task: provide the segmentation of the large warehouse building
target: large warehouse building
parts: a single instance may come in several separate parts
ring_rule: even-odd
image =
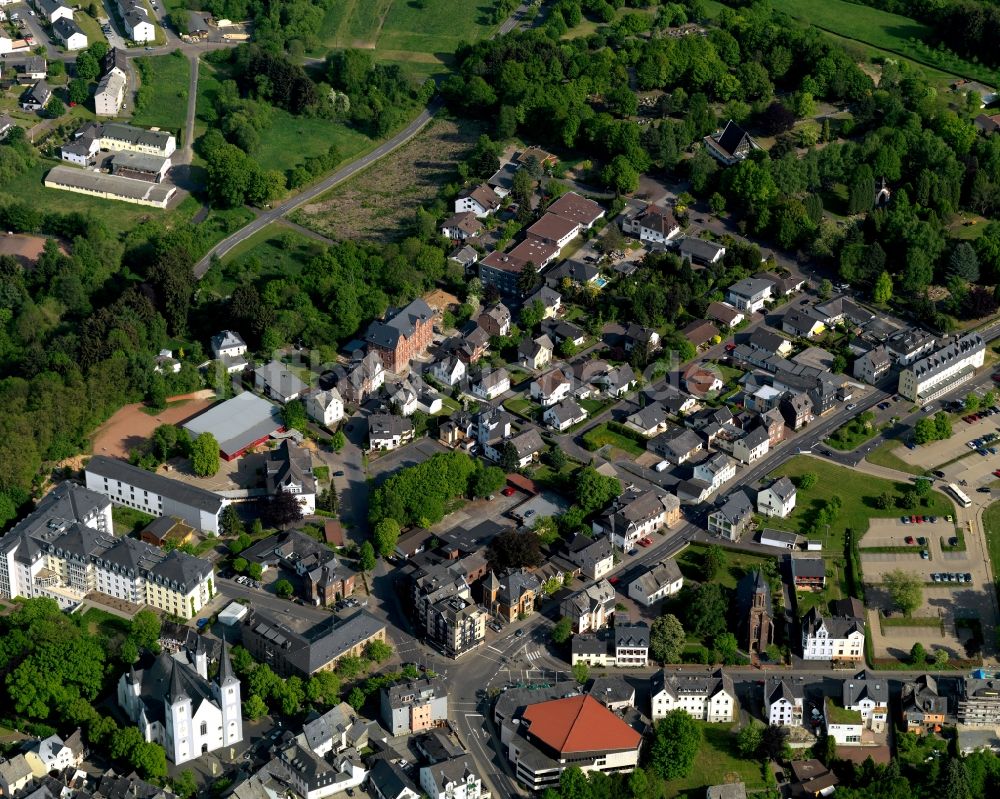
[[[230,399],[216,405],[182,425],[193,438],[204,432],[210,433],[218,440],[221,456],[228,461],[236,459],[252,448],[264,442],[275,433],[284,430],[280,407],[250,392],[244,392]]]

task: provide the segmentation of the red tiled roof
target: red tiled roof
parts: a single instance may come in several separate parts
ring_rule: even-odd
[[[619,751],[637,748],[641,741],[641,735],[604,706],[588,695],[546,701],[528,706],[522,715],[529,723],[528,733],[564,755],[576,752]]]

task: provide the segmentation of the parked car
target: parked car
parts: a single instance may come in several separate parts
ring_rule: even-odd
[[[922,550],[920,554],[921,558],[926,560],[930,558],[929,553],[927,550]]]
[[[953,547],[958,546],[959,542],[959,540],[957,536],[953,536],[948,539],[948,544]]]
[[[964,581],[967,582],[971,582],[972,580],[972,574],[970,573],[966,573],[962,576],[964,576]]]
[[[902,516],[901,519],[902,524],[906,525],[910,523],[910,518],[907,516]]]
[[[905,544],[908,545],[914,545],[915,541],[915,539],[911,536],[906,536],[904,540]]]
[[[510,497],[514,495],[515,489],[511,487],[506,487],[500,492],[506,497]]]
[[[927,539],[924,537],[918,537],[916,540],[918,545],[924,547],[927,543]]]

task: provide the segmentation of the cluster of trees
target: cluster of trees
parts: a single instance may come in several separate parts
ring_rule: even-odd
[[[463,452],[437,453],[426,461],[395,473],[373,492],[369,509],[369,520],[376,530],[382,522],[391,521],[398,527],[417,525],[427,528],[444,518],[447,501],[466,495],[484,497],[500,489],[505,481],[504,472],[495,466],[487,466]],[[386,554],[386,548],[391,553],[391,547],[382,547],[376,541],[376,548]]]
[[[952,436],[952,427],[950,418],[946,412],[939,411],[931,418],[924,417],[919,420],[914,427],[913,441],[917,444],[923,444],[938,440],[946,440]]]

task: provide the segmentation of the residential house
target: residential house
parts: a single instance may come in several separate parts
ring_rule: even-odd
[[[397,415],[386,413],[375,413],[368,416],[369,440],[369,446],[371,450],[393,450],[412,440],[415,435],[412,420]]]
[[[728,497],[724,503],[708,514],[707,524],[708,532],[725,538],[732,541],[738,541],[753,520],[754,506],[744,491],[736,491]]]
[[[553,289],[561,289],[565,283],[573,287],[582,287],[587,286],[596,281],[600,276],[600,271],[596,265],[582,261],[569,259],[546,271],[545,278],[546,285]]]
[[[620,668],[632,667],[643,668],[647,667],[650,635],[649,625],[645,621],[635,622],[619,618],[617,614],[614,623],[614,641],[615,665]]]
[[[480,799],[484,796],[483,782],[470,755],[463,755],[420,767],[420,786],[428,799]]]
[[[760,570],[755,570],[744,576],[737,585],[736,594],[736,615],[739,645],[753,657],[763,654],[773,641],[774,629],[771,593],[766,579]]]
[[[587,536],[578,534],[567,546],[567,558],[571,563],[580,568],[581,575],[591,580],[600,580],[611,571],[614,565],[614,555],[613,544],[609,538],[592,539]]]
[[[706,320],[694,320],[683,328],[680,332],[696,349],[710,342],[719,335],[717,328],[710,322]]]
[[[620,398],[629,392],[637,382],[636,375],[628,363],[608,368],[594,377],[590,382],[594,385],[599,387],[610,397]]]
[[[511,384],[507,370],[502,368],[484,370],[479,378],[472,384],[471,393],[475,396],[487,400],[493,400],[510,390]]]
[[[772,296],[789,296],[802,289],[805,282],[804,277],[794,275],[782,276],[773,272],[760,272],[753,275],[752,277],[769,280],[773,283]]]
[[[791,341],[759,326],[751,335],[747,343],[753,349],[763,353],[768,357],[777,355],[787,357],[793,351],[793,345]]]
[[[338,381],[337,387],[345,401],[360,405],[368,399],[384,385],[385,379],[385,369],[378,353],[370,350],[364,357],[353,361],[347,368],[343,378]]]
[[[17,126],[14,120],[9,114],[0,114],[0,141],[4,140],[12,129]]]
[[[704,137],[703,141],[709,154],[725,166],[729,166],[747,158],[753,151],[761,148],[745,130],[732,120],[729,120],[722,132]]]
[[[61,772],[67,769],[79,768],[83,762],[85,754],[81,730],[78,728],[64,740],[59,735],[55,734],[29,744],[29,751],[33,753],[41,763],[46,774],[56,771]]]
[[[681,465],[689,460],[704,448],[704,442],[696,433],[685,427],[674,427],[652,439],[648,445],[649,449],[667,460],[673,465]]]
[[[866,326],[875,319],[874,314],[860,306],[848,297],[842,295],[831,299],[821,304],[816,305],[813,312],[825,321],[827,327],[842,323],[854,325],[859,328]]]
[[[980,107],[984,108],[990,105],[997,100],[998,96],[997,90],[979,82],[963,79],[958,81],[952,86],[953,90],[964,95],[975,94],[979,102]]]
[[[570,191],[556,199],[547,207],[547,212],[561,217],[579,225],[584,230],[588,230],[600,219],[604,216],[605,210],[597,203],[580,195],[574,191]]]
[[[570,595],[560,603],[560,615],[571,620],[574,633],[584,633],[601,629],[607,624],[614,612],[615,602],[615,588],[606,580],[602,580]]]
[[[568,398],[544,409],[542,417],[543,422],[552,428],[560,432],[564,431],[576,424],[585,420],[588,414],[574,399]]]
[[[62,42],[67,51],[76,51],[87,47],[88,41],[86,34],[72,18],[61,17],[53,22],[52,27],[53,32],[58,39]]]
[[[448,355],[438,360],[430,367],[430,374],[437,380],[446,386],[453,387],[462,381],[466,375],[466,365],[462,360],[453,355]]]
[[[494,719],[500,731],[501,748],[507,755],[517,779],[531,791],[541,792],[548,788],[557,788],[563,771],[571,764],[586,773],[592,771],[627,773],[637,767],[643,735],[590,695],[563,696],[565,689],[560,689],[561,693],[549,694],[555,697],[544,701],[536,692],[507,691],[501,696],[494,708]]]
[[[491,187],[500,198],[504,198],[509,195],[513,187],[513,180],[518,168],[517,163],[508,163],[501,166],[487,181],[487,185]]]
[[[933,350],[936,343],[936,338],[922,330],[914,328],[907,328],[889,336],[886,342],[886,348],[899,366],[907,366]]]
[[[725,385],[717,369],[710,365],[699,362],[693,362],[684,369],[681,376],[684,387],[689,393],[696,397],[703,398],[707,397],[713,393],[721,391]]]
[[[754,278],[745,278],[729,287],[727,294],[727,301],[736,309],[750,313],[755,313],[761,311],[772,296],[773,283],[769,280]]]
[[[702,480],[709,484],[713,493],[727,482],[735,477],[736,471],[736,462],[726,454],[721,452],[716,452],[694,466],[693,475],[694,480]]]
[[[826,729],[826,734],[839,746],[861,745],[864,726],[861,713],[841,706],[829,697],[825,697],[823,704],[823,719]]]
[[[156,38],[155,28],[145,5],[139,0],[116,0],[116,5],[123,22],[127,38],[137,43],[150,42]]]
[[[248,364],[245,356],[248,349],[247,344],[238,333],[226,329],[212,337],[210,344],[214,358],[222,363],[224,369],[230,374],[243,371]]]
[[[793,760],[790,765],[792,776],[789,786],[791,799],[806,799],[806,797],[825,797],[830,796],[835,792],[838,781],[837,777],[818,760],[812,759],[808,760]]]
[[[757,512],[765,516],[772,517],[785,518],[795,509],[797,493],[795,486],[788,477],[780,477],[769,486],[758,492],[757,499]]]
[[[628,586],[628,595],[644,606],[648,607],[665,598],[676,594],[683,588],[683,577],[674,559],[669,558],[650,567],[646,567]]]
[[[696,408],[698,401],[695,397],[682,392],[671,386],[667,386],[658,392],[661,398],[661,402],[667,413],[675,417],[690,413]]]
[[[483,218],[493,213],[500,208],[501,199],[492,188],[484,184],[462,193],[455,201],[454,206],[455,213],[471,212],[478,218]]]
[[[33,4],[40,17],[50,24],[54,24],[59,19],[63,19],[72,20],[74,13],[73,8],[61,2],[61,0],[33,0]]]
[[[547,211],[542,217],[527,229],[527,237],[550,245],[560,250],[579,234],[582,228],[580,224]]]
[[[462,274],[467,277],[473,276],[478,274],[478,269],[477,265],[479,258],[479,252],[473,247],[467,244],[457,247],[449,256],[449,261],[456,263],[462,268]]]
[[[680,257],[688,260],[692,263],[708,266],[719,262],[726,255],[726,248],[714,242],[699,238],[689,237],[684,237],[680,242],[678,250]]]
[[[40,56],[30,56],[25,58],[15,59],[8,59],[4,65],[4,70],[12,70],[17,83],[22,84],[44,79],[47,77],[47,64],[45,58]]]
[[[786,426],[794,431],[798,431],[815,419],[813,402],[807,393],[800,394],[787,395],[782,399],[780,410],[786,422]]]
[[[779,443],[784,440],[785,426],[785,421],[779,407],[774,407],[761,415],[760,419],[762,426],[765,426],[768,432],[771,447],[775,446]]]
[[[891,367],[891,359],[886,346],[879,346],[863,354],[855,360],[853,370],[854,377],[870,384],[877,384]]]
[[[948,698],[939,692],[936,678],[927,673],[903,684],[900,698],[902,718],[908,732],[922,734],[938,730],[945,722],[948,709]]]
[[[509,443],[513,448],[519,469],[524,468],[536,461],[540,452],[544,449],[545,445],[537,428],[530,427],[509,439]]]
[[[826,329],[824,321],[807,311],[792,309],[782,317],[782,331],[796,337],[810,339],[823,333]]]
[[[493,407],[487,406],[473,417],[475,439],[483,448],[483,454],[488,459],[498,463],[501,459],[503,448],[511,433],[511,415],[501,407]]]
[[[436,314],[423,299],[416,299],[403,309],[397,310],[390,309],[383,320],[376,320],[369,325],[366,335],[366,341],[370,350],[377,352],[381,358],[383,364],[388,371],[398,373],[407,367],[411,359],[415,358],[422,354],[431,343],[433,336],[433,326],[436,319]]]
[[[623,232],[636,236],[643,242],[648,242],[654,244],[665,244],[680,234],[681,228],[675,217],[671,208],[648,204],[637,213],[625,219],[622,223]]]
[[[377,799],[420,799],[421,795],[417,786],[412,782],[404,771],[394,760],[382,759],[376,759],[368,776],[368,787]]]
[[[963,336],[957,336],[930,354],[904,368],[899,374],[898,393],[905,398],[923,405],[951,391],[959,385],[972,378],[976,370],[984,364],[986,344],[980,333],[971,333]]]
[[[322,425],[331,428],[344,418],[344,403],[340,393],[335,387],[331,389],[310,394],[306,399],[306,411],[311,418]]]
[[[27,759],[23,753],[18,753],[11,758],[0,760],[0,792],[3,796],[10,797],[20,794],[34,779],[34,773]]]
[[[463,336],[448,340],[448,347],[465,365],[473,365],[483,358],[487,351],[490,341],[490,337],[486,330],[475,323],[470,322],[466,327]]]
[[[545,408],[556,404],[567,398],[571,389],[571,382],[559,367],[540,375],[530,383],[530,395],[532,399],[538,402]]]
[[[997,727],[1000,723],[1000,683],[990,678],[984,678],[962,677],[960,685],[956,716],[959,723],[971,726]]]
[[[382,722],[392,736],[409,735],[424,731],[445,724],[448,717],[448,697],[447,684],[444,677],[438,676],[401,681],[380,690],[380,705]]]
[[[527,167],[532,170],[536,168],[546,172],[552,169],[558,161],[558,157],[541,148],[536,146],[529,146],[524,150],[517,153],[514,158],[514,162],[520,167]]]
[[[622,345],[625,352],[630,353],[637,351],[649,355],[660,348],[660,335],[655,329],[643,326],[633,322],[629,322],[625,329],[622,339]]]
[[[464,211],[453,215],[443,222],[441,226],[441,232],[443,236],[456,242],[462,242],[479,236],[484,229],[483,224],[473,211]]]
[[[525,301],[525,307],[533,306],[536,303],[540,303],[542,308],[542,319],[546,320],[555,318],[562,308],[562,295],[557,291],[547,285],[542,285],[539,289],[529,296]]]
[[[317,488],[312,466],[312,456],[310,451],[285,438],[278,447],[266,453],[264,465],[265,493],[271,498],[281,491],[295,496],[302,510],[304,517],[314,513]]]
[[[630,709],[634,709],[636,692],[634,687],[623,678],[615,676],[602,676],[592,680],[587,693],[613,712],[623,711],[627,713]]]
[[[805,557],[799,558],[791,557],[789,563],[791,581],[795,590],[822,590],[826,584],[826,568],[825,561],[820,557]]]
[[[496,613],[504,618],[508,622],[512,622],[521,617],[529,616],[535,611],[536,601],[540,596],[542,586],[538,577],[525,569],[512,569],[500,576],[500,585],[496,597]]]
[[[978,131],[986,135],[991,135],[1000,129],[1000,114],[989,115],[984,113],[979,115],[974,119],[974,124]]]
[[[511,326],[511,314],[508,308],[502,303],[499,302],[483,310],[480,314],[477,320],[478,324],[492,337],[503,336],[507,335]]]
[[[650,677],[651,718],[655,721],[665,718],[671,711],[681,709],[694,719],[711,723],[731,722],[736,718],[737,698],[731,677],[720,669],[711,674],[687,674],[661,670]]]
[[[865,640],[864,619],[845,616],[824,617],[818,608],[812,607],[802,620],[802,636],[803,660],[822,660],[840,662],[859,662],[864,656],[864,644]]]
[[[770,448],[770,441],[768,430],[758,426],[733,442],[733,456],[742,463],[749,464],[753,463],[768,453]]]
[[[714,301],[707,308],[706,314],[709,318],[716,321],[727,328],[733,328],[739,325],[746,318],[744,313],[725,302]]]
[[[652,437],[667,430],[668,426],[665,409],[661,403],[655,402],[639,409],[626,418],[625,425],[647,437]]]
[[[561,320],[547,319],[542,321],[540,326],[542,333],[547,334],[556,344],[560,344],[564,341],[571,341],[574,345],[579,346],[583,345],[586,340],[586,333],[584,329],[575,324]]]
[[[52,97],[52,90],[44,80],[39,80],[22,94],[20,104],[23,110],[30,111],[39,111],[46,107]]]
[[[802,678],[797,679],[791,676],[772,676],[765,682],[765,715],[769,726],[788,727],[799,727],[803,725],[804,688]]]
[[[518,345],[518,364],[526,369],[537,370],[542,369],[550,362],[554,348],[550,337],[544,334],[534,339],[525,339]]]
[[[613,501],[612,505],[592,522],[592,529],[596,534],[607,535],[615,545],[627,550],[633,548],[639,540],[656,532],[665,527],[671,527],[681,520],[680,504],[676,496],[654,489],[643,491],[636,488],[629,488]]]
[[[880,678],[865,671],[861,671],[854,678],[843,680],[842,703],[845,709],[860,712],[863,725],[877,734],[884,732],[888,718],[888,709],[889,695],[888,682],[884,677]]]
[[[254,368],[255,388],[265,396],[283,404],[296,399],[306,392],[308,386],[296,375],[289,370],[280,361],[272,360],[268,364]]]

